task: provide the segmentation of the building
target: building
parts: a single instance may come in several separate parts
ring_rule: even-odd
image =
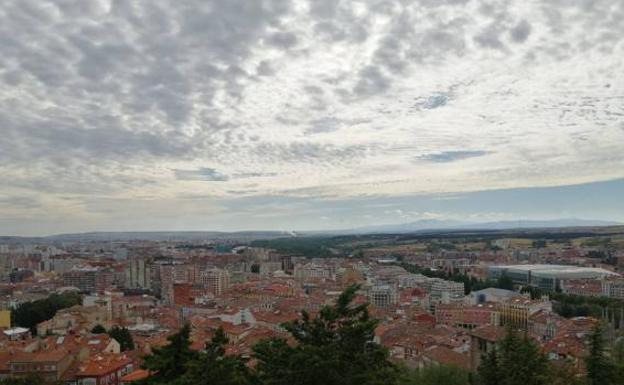
[[[496,348],[498,342],[504,338],[505,334],[505,328],[498,326],[489,325],[481,327],[475,329],[470,332],[471,342],[470,347],[471,367],[472,371],[476,371],[480,365],[482,357],[489,353]]]
[[[534,314],[540,311],[552,312],[552,303],[548,300],[534,300],[524,297],[515,297],[499,304],[501,325],[510,325],[515,328],[528,329],[529,318]]]
[[[73,362],[73,355],[69,354],[66,350],[62,348],[35,352],[24,352],[20,351],[14,354],[8,362],[10,377],[14,378],[18,378],[32,375],[36,375],[49,382],[59,381]]]
[[[294,275],[295,279],[299,280],[316,279],[330,279],[332,276],[332,272],[330,266],[314,263],[309,263],[301,264],[299,263],[294,266]]]
[[[443,303],[447,304],[464,298],[464,283],[451,281],[435,278],[433,278],[426,282],[426,289],[429,294],[429,299],[431,304],[439,303]]]
[[[131,288],[138,288],[151,289],[151,275],[148,262],[143,258],[133,258],[128,261],[125,269],[126,283],[126,287]]]
[[[11,311],[9,310],[0,310],[0,329],[9,329],[11,326]]]
[[[440,324],[468,329],[473,329],[480,326],[491,325],[500,326],[500,313],[496,305],[489,302],[485,304],[471,305],[448,305],[440,304],[435,307],[435,312],[436,322]]]
[[[208,291],[216,295],[221,294],[228,290],[229,286],[229,273],[226,269],[211,268],[200,273],[199,279],[200,281]]]
[[[477,291],[471,292],[469,296],[470,299],[473,304],[478,304],[490,302],[493,303],[499,303],[507,300],[511,298],[519,295],[519,293],[514,291],[496,288],[487,288]]]
[[[81,366],[76,374],[77,385],[120,385],[122,382],[122,378],[133,371],[133,362],[127,355],[113,354],[98,354],[91,357]]]
[[[560,281],[560,288],[562,293],[567,294],[583,296],[587,296],[596,297],[603,295],[603,284],[600,280],[592,279],[564,279]]]
[[[63,274],[63,282],[65,286],[70,286],[78,288],[81,292],[96,293],[102,293],[107,289],[112,286],[113,280],[113,274],[110,270],[97,267],[85,266],[80,267],[75,267],[69,271]]]
[[[607,279],[602,281],[602,295],[608,297],[620,299],[624,299],[624,279]]]
[[[396,289],[391,285],[377,285],[370,288],[368,292],[368,299],[371,304],[376,307],[383,308],[387,308],[396,305],[398,302],[398,294]]]
[[[514,265],[492,266],[488,267],[488,277],[491,279],[497,279],[503,276],[511,278],[514,284],[526,286],[534,286],[543,289],[554,290],[560,285],[560,281],[566,279],[600,279],[613,276],[619,276],[618,274],[604,269],[563,265]]]
[[[3,333],[7,338],[10,341],[12,341],[27,340],[31,338],[31,334],[30,329],[19,327],[15,327],[17,328],[8,329],[3,331]]]

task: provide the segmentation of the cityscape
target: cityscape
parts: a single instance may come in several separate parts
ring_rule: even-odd
[[[0,11],[0,385],[624,385],[624,0],[1,0]]]
[[[403,234],[316,235],[290,235],[245,234],[245,239],[236,239],[236,233],[221,239],[202,239],[203,234],[155,234],[135,235],[112,233],[95,237],[58,236],[51,239],[1,238],[0,250],[2,339],[0,349],[3,378],[34,377],[71,384],[134,384],[149,378],[151,371],[144,368],[145,356],[166,345],[170,336],[188,324],[190,348],[201,352],[220,329],[228,340],[223,348],[226,354],[253,361],[259,341],[275,338],[291,340],[286,324],[302,318],[303,311],[312,316],[335,303],[344,291],[356,286],[353,303],[368,304],[369,314],[377,320],[372,340],[388,351],[388,359],[409,368],[448,367],[476,373],[485,354],[504,338],[507,328],[521,331],[531,338],[551,363],[568,367],[572,377],[586,373],[590,337],[599,324],[610,341],[618,339],[624,329],[624,227],[482,230],[440,230]]]

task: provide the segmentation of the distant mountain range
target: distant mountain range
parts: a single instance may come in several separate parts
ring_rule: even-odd
[[[75,242],[79,241],[86,242],[127,241],[135,240],[154,241],[191,241],[214,240],[232,240],[249,241],[263,239],[271,239],[292,236],[296,235],[292,232],[276,231],[251,231],[229,232],[201,231],[155,231],[153,232],[91,232],[83,233],[61,234],[42,237],[4,237],[0,236],[0,244],[4,242],[19,242],[23,243],[50,242]]]
[[[360,227],[352,229],[329,231],[326,233],[341,234],[373,234],[377,233],[382,234],[400,234],[425,231],[430,230],[499,230],[522,229],[551,228],[588,227],[619,226],[623,224],[618,222],[570,218],[568,219],[546,220],[528,220],[485,222],[484,223],[429,219],[406,223]]]
[[[145,240],[146,241],[191,241],[214,240],[230,240],[247,241],[302,236],[376,234],[401,234],[433,231],[474,230],[515,230],[526,229],[583,228],[617,226],[624,225],[618,222],[570,218],[568,219],[546,220],[524,220],[489,222],[481,223],[431,219],[399,224],[394,224],[360,227],[351,229],[295,232],[289,231],[250,231],[228,232],[202,231],[165,231],[143,232],[93,232],[55,235],[43,237],[26,237],[0,236],[0,244],[4,243],[73,242],[79,241],[88,242]]]

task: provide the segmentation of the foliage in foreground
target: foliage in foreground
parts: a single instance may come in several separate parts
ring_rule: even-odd
[[[399,384],[402,385],[471,385],[471,376],[469,371],[460,368],[449,366],[428,366],[423,368],[405,372],[401,377]]]
[[[394,384],[399,370],[388,360],[388,351],[373,341],[377,321],[370,318],[366,304],[353,306],[352,301],[356,294],[358,286],[352,286],[342,293],[335,306],[325,306],[316,318],[312,318],[304,311],[301,319],[286,325],[287,329],[296,341],[295,346],[290,346],[284,339],[273,339],[259,343],[255,348],[254,356],[257,361],[257,376],[262,383],[273,385],[288,385],[293,384],[312,385],[316,384],[335,385]]]
[[[255,346],[251,361],[239,356],[226,354],[227,338],[222,329],[218,330],[203,352],[191,350],[190,328],[187,324],[177,333],[168,338],[170,344],[154,349],[152,354],[146,357],[144,367],[155,374],[139,385],[378,385],[617,385],[621,385],[624,372],[624,340],[607,350],[601,328],[597,329],[591,338],[590,355],[586,360],[587,378],[579,378],[568,364],[550,362],[537,344],[525,334],[509,329],[505,337],[494,350],[482,357],[482,363],[475,374],[455,367],[432,366],[410,371],[389,361],[388,350],[372,342],[377,321],[370,318],[366,305],[352,304],[358,287],[354,286],[346,290],[333,306],[325,306],[315,318],[304,312],[299,320],[284,325],[295,342],[277,338],[262,341]]]
[[[351,304],[359,287],[354,286],[344,291],[334,306],[325,306],[314,319],[304,312],[300,320],[284,325],[296,342],[293,346],[283,339],[276,338],[263,341],[255,346],[253,357],[255,364],[253,371],[243,357],[225,355],[226,337],[222,330],[218,330],[211,342],[207,344],[205,352],[197,353],[190,349],[190,328],[187,324],[176,334],[169,337],[169,344],[161,348],[155,348],[152,354],[146,357],[144,367],[155,374],[143,382],[144,385],[159,385],[163,384],[190,385],[213,384],[236,385],[256,384],[287,385],[376,385],[395,384],[400,370],[388,360],[388,351],[372,341],[377,322],[369,316],[367,306]]]

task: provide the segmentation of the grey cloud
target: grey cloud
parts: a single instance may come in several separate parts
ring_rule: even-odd
[[[487,48],[502,50],[506,48],[500,39],[501,30],[497,26],[493,25],[483,30],[477,35],[474,38],[475,42],[481,46]]]
[[[259,64],[256,70],[258,75],[261,76],[270,76],[275,74],[275,71],[273,67],[270,63],[269,61],[264,60],[259,63]]]
[[[295,33],[278,32],[280,33],[275,33],[271,35],[266,39],[269,44],[278,48],[287,49],[294,47],[297,43],[297,37]]]
[[[368,66],[359,71],[359,79],[353,91],[357,96],[367,96],[381,93],[387,90],[390,85],[390,79],[381,72],[379,68],[372,66]]]
[[[458,151],[446,151],[427,154],[415,157],[416,161],[423,161],[437,163],[444,163],[453,162],[466,159],[485,156],[490,152],[480,150],[468,151],[456,150]]]
[[[188,180],[209,181],[224,182],[230,179],[228,176],[223,174],[212,168],[198,168],[200,169],[191,170],[173,169],[176,178],[180,180]]]
[[[15,209],[17,208],[24,209],[29,209],[42,207],[39,201],[35,199],[30,197],[12,196],[0,196],[0,207],[5,206]]]
[[[525,20],[520,21],[515,27],[510,30],[511,37],[513,41],[520,43],[526,41],[529,36],[531,32],[531,25]]]
[[[314,120],[311,122],[309,127],[305,130],[305,134],[309,135],[313,134],[333,132],[339,129],[341,124],[340,120],[332,117],[327,117],[320,119]]]
[[[342,163],[356,161],[360,158],[364,157],[370,149],[364,146],[356,145],[346,145],[340,146],[301,141],[299,142],[292,142],[287,144],[266,142],[260,144],[250,149],[252,155],[266,162],[274,163],[291,162],[302,163],[315,162],[319,165],[323,164],[336,166]]]
[[[237,178],[244,179],[250,178],[269,177],[273,177],[279,175],[278,173],[272,172],[245,172],[241,173],[236,173],[232,175],[233,178]]]

